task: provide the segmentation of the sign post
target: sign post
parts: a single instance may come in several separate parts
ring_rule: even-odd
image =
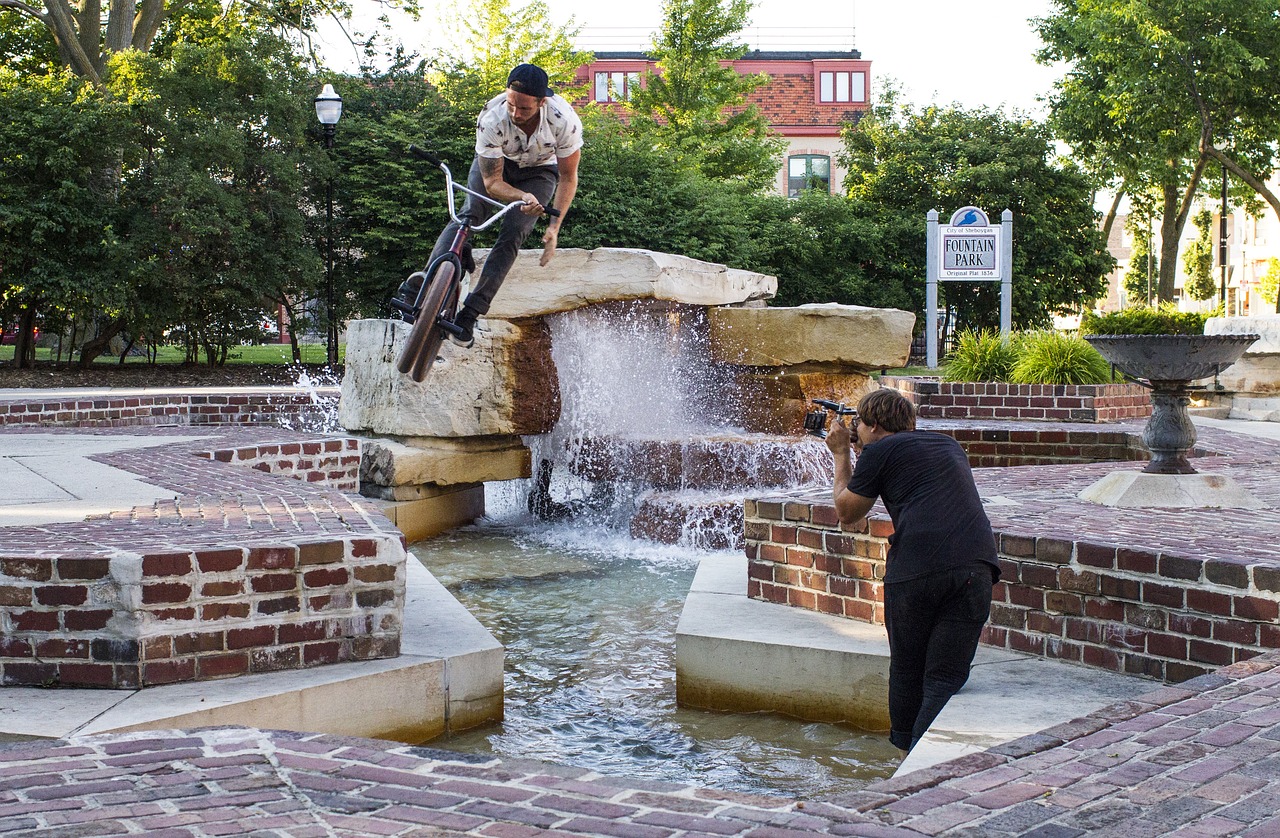
[[[997,281],[1001,283],[1000,321],[1001,335],[1007,337],[1011,332],[1012,286],[1012,211],[1003,210],[1000,227],[991,225],[985,212],[977,207],[967,206],[954,211],[948,225],[939,225],[937,210],[930,210],[927,216],[926,334],[927,338],[926,364],[931,369],[937,369],[939,328],[937,305],[937,282],[942,281]]]

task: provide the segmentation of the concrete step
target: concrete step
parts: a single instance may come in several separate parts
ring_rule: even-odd
[[[867,730],[887,730],[888,645],[884,627],[746,598],[747,562],[742,554],[711,553],[701,561],[677,628],[677,697],[680,704],[734,712],[779,712],[809,720],[845,723]],[[1110,704],[1143,694],[1159,686],[1153,681],[981,646],[968,683],[951,701],[897,772],[905,773],[991,747],[1085,715]]]
[[[1280,397],[1249,397],[1237,396],[1232,399],[1230,412],[1228,418],[1233,419],[1259,421],[1280,422]]]

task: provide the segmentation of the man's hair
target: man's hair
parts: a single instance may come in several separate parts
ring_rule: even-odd
[[[870,426],[877,426],[890,433],[915,430],[916,413],[914,405],[897,390],[889,388],[882,388],[868,394],[861,399],[857,407],[860,420]]]

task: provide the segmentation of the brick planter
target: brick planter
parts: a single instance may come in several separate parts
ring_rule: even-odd
[[[405,589],[403,537],[383,516],[352,493],[358,489],[359,440],[302,435],[279,428],[315,407],[309,396],[265,393],[245,395],[179,395],[0,402],[0,422],[40,427],[93,426],[105,435],[144,425],[160,441],[153,447],[98,455],[94,458],[174,491],[178,498],[76,523],[0,528],[0,685],[134,688],[398,656]],[[185,439],[163,444],[166,434]]]
[[[1280,648],[1280,572],[1275,567],[1189,559],[1138,548],[1130,549],[1078,541],[999,534],[998,547],[1003,579],[995,588],[991,620],[984,632],[984,644],[1114,671],[1177,682],[1259,655],[1262,649]],[[748,597],[879,624],[883,624],[883,580],[891,521],[874,517],[864,532],[843,531],[836,521],[834,507],[816,499],[759,499],[745,503]]]
[[[1148,390],[1135,384],[1073,385],[1022,385],[988,382],[947,382],[931,378],[885,377],[880,378],[882,384],[899,390],[916,404],[919,417],[925,418],[982,420],[991,419],[1095,423],[1144,419],[1152,414]]]
[[[0,620],[7,626],[0,650],[3,685],[130,688],[299,668],[344,661],[397,656],[404,594],[404,552],[396,538],[384,537],[201,549],[185,552],[90,554],[0,559]]]

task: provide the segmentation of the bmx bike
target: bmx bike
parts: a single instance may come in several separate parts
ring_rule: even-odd
[[[413,326],[397,361],[397,370],[420,383],[429,372],[434,363],[443,340],[448,336],[459,336],[464,332],[455,322],[464,268],[464,252],[472,234],[490,227],[512,210],[517,210],[525,204],[521,201],[503,204],[454,181],[447,165],[432,153],[412,145],[407,149],[410,153],[440,169],[444,173],[449,214],[457,228],[449,248],[429,264],[425,270],[410,275],[408,282],[418,285],[419,289],[415,299],[407,302],[393,297],[391,303]],[[482,223],[474,224],[469,216],[460,217],[456,212],[455,191],[461,191],[478,200],[493,206],[497,211]],[[551,216],[559,215],[559,211],[547,206],[544,211]]]

